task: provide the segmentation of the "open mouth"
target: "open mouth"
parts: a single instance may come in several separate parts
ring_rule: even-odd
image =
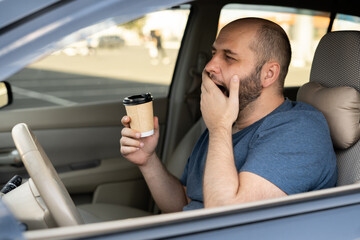
[[[219,83],[221,82],[217,80],[216,76],[212,75],[214,74],[208,73],[207,73],[210,79],[214,82],[224,95],[228,97],[229,95],[228,89],[224,86]]]
[[[224,95],[228,97],[229,95],[228,91],[227,90],[224,86],[220,85],[217,84],[217,87],[221,90]]]

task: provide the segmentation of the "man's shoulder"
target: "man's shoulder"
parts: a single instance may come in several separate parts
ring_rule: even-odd
[[[291,107],[290,111],[299,112],[308,112],[321,113],[321,112],[311,105],[303,102],[297,101],[290,101],[292,106],[292,109]]]
[[[327,132],[328,130],[328,126],[325,118],[323,114],[318,110],[312,106],[308,104],[302,102],[298,102],[287,100],[286,104],[283,108],[278,111],[276,111],[264,119],[259,130],[263,130],[275,128],[280,129],[287,131],[298,131],[302,133],[307,131],[311,131],[315,128],[319,130],[321,129]]]
[[[316,119],[321,120],[321,122],[326,122],[326,121],[323,114],[318,110],[312,106],[306,103],[287,100],[286,104],[283,108],[278,111],[274,111],[274,113],[269,115],[268,119],[271,120],[277,119],[275,120],[280,121],[287,122],[291,120],[295,122],[311,122],[315,120]]]
[[[317,114],[321,113],[320,114],[322,113],[314,107],[309,104],[302,102],[298,101],[294,101],[287,99],[286,99],[282,105],[278,107],[279,108],[274,111],[275,115],[277,113],[283,113],[300,114],[313,113]]]

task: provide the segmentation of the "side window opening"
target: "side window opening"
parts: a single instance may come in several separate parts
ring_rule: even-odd
[[[143,17],[124,24],[117,24],[116,17],[104,21],[106,29],[99,29],[99,23],[84,29],[94,34],[81,36],[82,40],[72,43],[37,62],[31,64],[11,77],[7,79],[13,87],[14,103],[5,110],[29,108],[60,106],[69,106],[78,104],[120,100],[129,95],[150,91],[155,98],[167,97],[178,53],[190,10],[190,5],[183,5],[178,8],[163,10],[147,14]],[[73,34],[82,34],[87,31],[82,29],[64,38],[71,39]]]
[[[333,24],[332,31],[347,30],[351,30],[360,31],[360,17],[342,14],[337,14]]]

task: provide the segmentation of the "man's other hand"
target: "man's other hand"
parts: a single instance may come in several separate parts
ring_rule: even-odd
[[[139,166],[145,165],[152,155],[155,154],[155,150],[158,143],[159,133],[159,127],[158,118],[154,116],[154,134],[150,136],[142,138],[140,133],[130,128],[130,122],[131,120],[129,116],[124,116],[121,121],[124,126],[121,132],[122,136],[120,140],[120,151],[123,156],[131,162]]]

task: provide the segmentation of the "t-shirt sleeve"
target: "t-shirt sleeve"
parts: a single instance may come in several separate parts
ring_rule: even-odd
[[[185,167],[182,175],[180,179],[181,184],[186,187],[187,183],[186,185],[187,182],[188,172],[189,158]]]
[[[202,167],[205,163],[202,161],[205,156],[206,159],[206,155],[208,143],[207,137],[208,135],[208,130],[206,129],[199,138],[194,147],[188,159],[182,175],[180,179],[180,183],[181,182],[183,186],[187,186],[187,182],[192,182],[192,186],[193,185],[195,184],[193,183],[198,181],[198,178],[202,178]]]
[[[326,122],[322,117],[315,114],[309,113],[310,114],[300,115],[295,114],[291,116],[278,114],[274,117],[268,118],[259,128],[250,143],[248,154],[245,163],[241,168],[239,172],[251,172],[264,178],[271,182],[288,194],[293,194],[313,190],[328,180],[329,175],[333,175],[332,171],[334,163],[334,153]]]

